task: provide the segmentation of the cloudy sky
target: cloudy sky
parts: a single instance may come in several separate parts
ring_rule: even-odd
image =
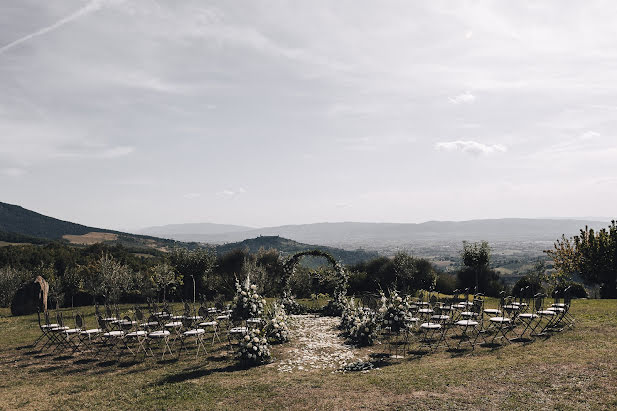
[[[509,217],[613,216],[617,205],[617,2],[555,2],[327,1],[258,1],[244,2],[136,0],[3,0],[0,4],[0,201],[17,204],[52,216],[94,226],[124,229],[172,223],[213,222],[261,226],[329,221],[369,221],[410,222]]]

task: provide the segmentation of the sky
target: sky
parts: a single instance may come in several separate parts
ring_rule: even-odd
[[[512,217],[615,216],[617,191],[617,2],[611,1],[318,1],[271,1],[55,0],[3,0],[0,4],[0,200],[58,218],[103,228],[128,229],[175,223],[206,222],[246,225],[255,227],[337,221],[402,222]]]

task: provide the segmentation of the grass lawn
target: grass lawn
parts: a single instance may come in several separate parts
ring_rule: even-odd
[[[326,370],[286,373],[277,371],[276,360],[285,354],[285,346],[274,347],[273,354],[275,363],[250,369],[241,369],[227,356],[224,345],[207,346],[209,353],[199,358],[186,354],[179,359],[160,361],[151,358],[135,363],[129,356],[121,360],[101,362],[87,355],[59,355],[33,349],[29,345],[39,334],[36,316],[11,317],[7,309],[0,309],[0,409],[68,409],[95,408],[122,409],[277,409],[289,408],[308,409],[344,409],[357,408],[380,409],[406,408],[417,409],[617,409],[617,302],[613,300],[575,300],[571,310],[577,321],[574,329],[528,344],[515,344],[499,349],[477,348],[472,354],[456,355],[442,350],[430,355],[406,357],[366,373],[334,373]],[[90,327],[95,326],[91,307],[82,310]]]

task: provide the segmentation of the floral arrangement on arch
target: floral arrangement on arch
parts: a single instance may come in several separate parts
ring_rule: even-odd
[[[390,291],[388,298],[381,290],[381,295],[382,307],[378,310],[381,317],[381,322],[384,328],[389,327],[391,331],[397,333],[404,329],[406,325],[406,318],[410,310],[410,308],[408,300],[401,297],[396,289]]]
[[[269,362],[271,357],[269,345],[266,336],[257,328],[250,328],[239,342],[238,345],[236,355],[241,362],[251,365],[257,365]]]
[[[250,274],[247,274],[246,280],[242,286],[236,278],[236,294],[233,299],[232,304],[232,311],[231,316],[233,320],[246,320],[250,318],[259,318],[263,313],[266,302],[264,298],[257,293],[257,286],[250,283]]]
[[[272,318],[269,319],[264,328],[264,332],[267,338],[273,343],[283,343],[289,341],[288,317],[283,307],[275,303],[274,302],[272,313]]]
[[[358,310],[356,306],[354,298],[352,296],[346,303],[341,315],[341,321],[339,327],[342,330],[347,334],[349,334],[349,331],[353,325],[354,321],[358,316]]]

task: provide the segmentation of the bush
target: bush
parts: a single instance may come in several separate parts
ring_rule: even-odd
[[[487,267],[463,267],[457,274],[457,285],[459,289],[469,288],[470,290],[474,290],[476,285],[476,277],[477,275],[478,287],[477,291],[489,296],[496,297],[504,288],[503,284],[498,273],[495,271]]]
[[[538,279],[527,275],[520,278],[514,285],[512,291],[512,295],[518,298],[523,297],[531,297],[538,293],[546,293],[545,289],[542,285]]]
[[[568,287],[570,287],[568,291],[570,297],[575,298],[587,298],[588,296],[587,292],[583,285],[579,283],[573,282],[568,282],[558,285],[553,292],[553,296],[556,296],[562,298],[564,297],[564,290]]]
[[[7,266],[0,268],[0,307],[7,307],[11,305],[15,294],[23,283],[31,276],[23,271]]]
[[[440,293],[444,294],[453,295],[457,284],[455,275],[446,273],[439,273],[436,279],[435,290]]]

